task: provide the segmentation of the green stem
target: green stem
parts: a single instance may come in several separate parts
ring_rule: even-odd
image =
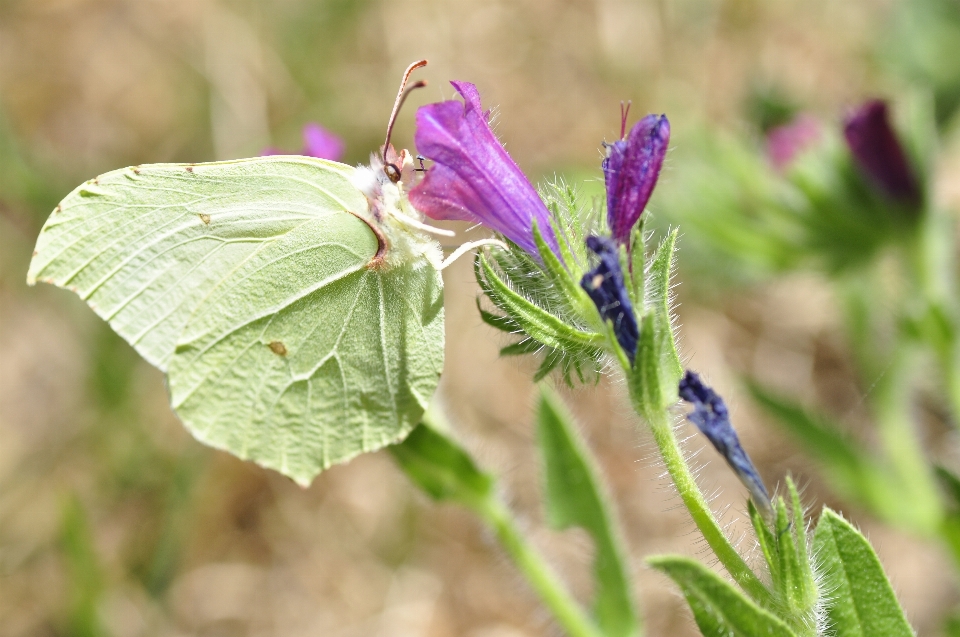
[[[492,495],[471,508],[493,529],[499,541],[510,557],[570,637],[603,637],[602,633],[584,612],[579,604],[559,582],[553,570],[528,542],[521,532],[509,509],[497,497]]]
[[[668,413],[662,410],[646,414],[638,403],[638,412],[645,416],[651,427],[657,445],[669,473],[685,505],[701,533],[716,556],[740,587],[763,606],[767,606],[770,600],[770,593],[729,541],[709,507],[686,462],[673,430]]]

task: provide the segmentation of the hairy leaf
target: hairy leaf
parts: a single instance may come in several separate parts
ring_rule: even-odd
[[[556,395],[543,386],[539,405],[537,436],[544,463],[547,516],[551,526],[557,529],[580,527],[589,533],[594,543],[594,576],[596,581],[594,611],[597,623],[608,637],[625,637],[639,634],[639,618],[634,604],[621,541],[615,525],[615,518],[606,495],[602,490],[599,475],[584,444],[576,433],[574,424]]]
[[[882,635],[886,637],[911,637],[915,634],[906,620],[877,556],[864,536],[839,515],[825,508],[814,534],[814,545],[824,579],[822,589],[830,592],[826,602],[829,624],[837,637],[870,637]]]
[[[650,565],[666,574],[679,585],[690,606],[701,632],[707,637],[796,637],[790,628],[782,621],[772,614],[758,606],[732,585],[706,566],[686,556],[658,556],[647,559]]]

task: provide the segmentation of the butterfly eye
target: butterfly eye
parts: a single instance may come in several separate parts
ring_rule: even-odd
[[[395,164],[389,163],[384,166],[384,172],[391,182],[398,183],[401,179],[401,171]]]

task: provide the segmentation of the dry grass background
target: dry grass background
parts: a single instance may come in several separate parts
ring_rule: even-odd
[[[161,374],[143,362],[72,295],[49,287],[27,288],[23,282],[36,232],[55,203],[78,182],[111,168],[148,162],[208,160],[253,155],[269,143],[296,150],[302,123],[316,119],[348,139],[348,162],[361,162],[379,142],[401,70],[412,60],[427,57],[430,87],[411,97],[394,139],[411,145],[414,107],[452,95],[446,79],[471,79],[499,114],[497,132],[530,176],[598,172],[599,141],[617,135],[619,99],[633,99],[635,113],[667,112],[678,144],[699,124],[736,125],[751,87],[772,84],[828,118],[872,91],[892,90],[868,56],[889,7],[881,0],[549,0],[425,1],[0,0],[0,636],[90,635],[89,608],[109,636],[427,636],[512,637],[560,634],[477,520],[455,506],[436,506],[415,491],[383,452],[328,470],[307,491],[270,472],[200,447],[169,412]],[[832,497],[812,465],[754,411],[736,383],[739,373],[754,373],[797,394],[854,414],[863,396],[847,367],[829,292],[815,277],[798,277],[710,301],[680,293],[684,354],[728,396],[742,438],[770,485],[791,471],[805,484],[808,504],[838,506],[869,531],[920,634],[936,634],[940,617],[958,601],[957,584],[940,549],[878,525]],[[497,360],[500,337],[481,324],[472,302],[476,291],[469,262],[447,270],[447,364],[439,396],[456,423],[457,432],[485,466],[502,476],[502,488],[537,543],[585,600],[589,595],[590,544],[583,535],[546,531],[538,505],[538,466],[532,439],[533,361]],[[650,636],[697,634],[673,585],[643,565],[646,554],[701,550],[687,517],[663,480],[642,424],[632,415],[616,382],[566,392],[616,498],[627,533],[633,572]],[[705,448],[702,482],[741,531],[744,494],[732,474]],[[930,445],[946,445],[951,435],[932,426]],[[684,170],[668,157],[665,182]],[[956,191],[947,172],[942,192]]]

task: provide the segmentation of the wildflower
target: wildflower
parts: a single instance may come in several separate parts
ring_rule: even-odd
[[[584,274],[580,284],[593,301],[605,321],[609,320],[612,324],[616,339],[633,365],[636,353],[639,335],[638,324],[624,282],[619,256],[619,249],[613,241],[607,238],[591,236],[586,239],[587,247],[598,256],[600,260],[597,266]]]
[[[694,411],[687,415],[687,419],[696,425],[728,463],[748,490],[756,505],[767,514],[771,511],[769,494],[750,458],[741,446],[739,439],[730,422],[728,411],[721,397],[712,389],[703,383],[697,373],[687,370],[679,385],[679,396],[694,406]]]
[[[410,191],[409,201],[417,209],[434,220],[463,220],[482,224],[496,231],[532,255],[538,254],[533,235],[534,221],[553,252],[558,253],[556,238],[551,225],[549,212],[533,187],[493,133],[488,123],[489,111],[482,112],[479,92],[472,83],[453,81],[452,85],[464,99],[464,104],[454,100],[423,106],[417,111],[415,141],[419,153],[435,162],[422,181]]]
[[[766,146],[768,158],[777,171],[783,172],[788,168],[795,158],[820,139],[821,133],[820,123],[812,116],[805,114],[801,114],[789,122],[770,129],[766,136]]]
[[[890,199],[913,205],[919,204],[921,196],[919,185],[910,167],[900,142],[890,123],[887,103],[882,100],[871,100],[854,110],[844,121],[844,136],[858,166]]]
[[[624,114],[621,140],[607,145],[607,156],[602,163],[607,194],[608,224],[614,240],[618,243],[629,247],[630,235],[633,227],[639,220],[657,182],[669,142],[670,126],[665,115],[648,115],[636,123],[628,135],[623,137],[627,113]]]
[[[339,161],[344,155],[345,145],[341,138],[318,124],[310,122],[302,128],[303,148],[299,154],[307,156],[335,161]],[[271,147],[264,150],[260,156],[287,154],[285,151]]]

